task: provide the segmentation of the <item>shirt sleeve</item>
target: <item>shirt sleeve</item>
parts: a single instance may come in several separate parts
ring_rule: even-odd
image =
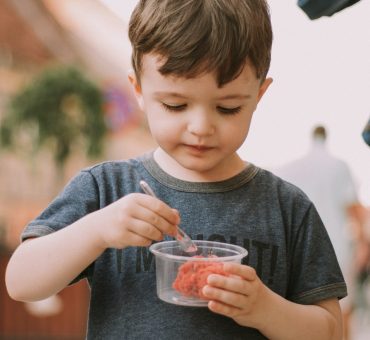
[[[99,202],[98,187],[94,178],[89,171],[82,171],[70,181],[62,191],[50,204],[43,212],[26,226],[21,235],[21,242],[32,237],[39,237],[47,235],[57,231],[71,224],[86,215],[94,211],[99,209]],[[72,283],[76,282],[87,276],[89,272],[93,270],[93,263],[81,273]]]
[[[28,238],[44,236],[61,229],[71,224],[89,213],[93,212],[99,208],[99,198],[97,185],[92,175],[87,171],[82,171],[70,181],[62,191],[50,204],[43,212],[26,226],[21,235],[21,240],[23,241]]]
[[[346,285],[331,242],[327,232],[313,204],[311,204],[305,215],[299,228],[296,237],[292,250],[293,254],[291,262],[291,273],[288,286],[288,298],[292,301],[303,304],[312,304],[316,302],[331,298],[336,298],[341,299],[347,295]]]

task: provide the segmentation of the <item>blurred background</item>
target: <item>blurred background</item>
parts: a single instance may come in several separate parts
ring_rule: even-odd
[[[85,282],[81,282],[65,290],[49,300],[33,304],[16,303],[8,298],[3,281],[6,264],[12,252],[18,244],[20,234],[26,223],[40,212],[80,168],[109,159],[124,159],[138,155],[154,147],[143,114],[136,105],[127,80],[127,73],[130,68],[130,45],[127,36],[127,22],[137,0],[26,0],[2,0],[0,4],[0,269],[0,339],[83,339],[85,334],[89,292]],[[353,175],[360,202],[368,209],[370,205],[370,149],[360,136],[370,115],[370,27],[368,23],[370,2],[364,0],[330,17],[310,20],[293,0],[286,1],[270,0],[274,37],[270,75],[275,80],[255,113],[250,134],[239,152],[243,158],[260,166],[273,170],[304,155],[309,149],[312,128],[318,124],[324,125],[328,132],[328,147],[331,153],[347,163]],[[365,339],[368,329],[370,314],[366,304],[360,304],[354,321],[353,339]],[[370,302],[369,282],[361,285],[364,299]]]

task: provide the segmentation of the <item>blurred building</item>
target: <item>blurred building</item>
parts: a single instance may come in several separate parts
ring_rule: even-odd
[[[75,150],[66,165],[65,181],[69,180],[78,170],[95,162],[110,159],[125,159],[149,150],[154,146],[142,114],[136,105],[127,82],[127,72],[130,67],[130,47],[125,24],[97,0],[66,0],[62,1],[44,0],[5,0],[0,2],[0,118],[4,116],[10,98],[42,70],[52,65],[74,65],[97,83],[105,94],[105,111],[109,132],[104,155],[98,160],[88,160],[82,150]],[[52,155],[46,150],[34,155],[29,155],[0,149],[0,275],[4,277],[5,268],[11,252],[19,242],[19,236],[26,223],[40,212],[49,202],[60,188],[56,185],[55,168]],[[0,339],[21,339],[76,339],[84,337],[88,296],[88,289],[84,282],[67,289],[60,294],[62,300],[62,310],[56,315],[45,317],[38,317],[31,314],[24,304],[11,301],[7,295],[4,284],[4,280],[0,280]]]

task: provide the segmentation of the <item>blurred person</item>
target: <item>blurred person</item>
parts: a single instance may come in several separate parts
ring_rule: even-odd
[[[353,178],[348,165],[343,161],[331,155],[326,146],[327,134],[325,127],[320,125],[315,127],[312,132],[312,147],[306,155],[275,170],[276,174],[302,189],[314,203],[323,221],[332,242],[347,285],[348,296],[340,301],[344,324],[345,339],[349,339],[350,317],[353,310],[355,297],[356,277],[365,265],[368,257],[368,248],[364,231],[365,215],[365,209],[359,202]]]

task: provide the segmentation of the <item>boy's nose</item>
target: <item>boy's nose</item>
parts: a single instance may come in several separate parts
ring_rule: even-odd
[[[189,132],[195,135],[200,136],[206,136],[211,135],[214,133],[215,129],[214,123],[212,119],[211,118],[209,113],[201,112],[198,111],[191,115],[190,120],[188,124],[188,128]]]

